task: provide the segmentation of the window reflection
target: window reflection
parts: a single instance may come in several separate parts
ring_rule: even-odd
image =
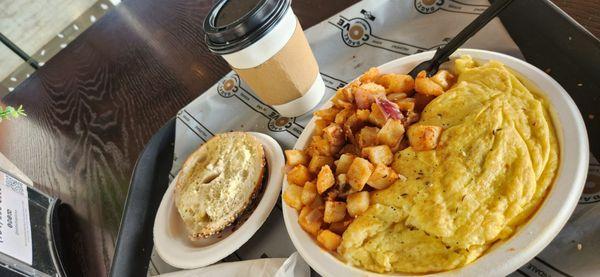
[[[9,93],[33,73],[38,65],[41,67],[60,51],[68,47],[70,43],[111,9],[120,3],[120,0],[48,0],[44,1],[34,0],[0,0],[0,34],[2,34],[0,46],[0,83],[0,98]]]

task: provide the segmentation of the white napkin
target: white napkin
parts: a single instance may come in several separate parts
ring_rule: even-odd
[[[190,270],[185,270],[159,275],[166,277],[200,277],[204,276],[208,277],[217,276],[240,277],[252,276],[275,277],[306,277],[310,276],[310,268],[296,251],[288,258],[276,258],[258,259],[235,262],[222,263],[202,268]]]

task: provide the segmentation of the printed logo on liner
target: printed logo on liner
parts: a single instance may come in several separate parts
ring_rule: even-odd
[[[585,185],[584,190],[580,198],[579,203],[582,204],[588,204],[598,202],[600,202],[600,164],[589,164],[588,176]]]
[[[371,26],[365,19],[359,18],[355,18],[348,20],[340,18],[336,24],[342,29],[341,37],[345,44],[351,47],[359,47],[370,39],[371,30]]]
[[[373,21],[377,18],[369,11],[367,11],[363,9],[361,9],[360,13],[363,14],[364,18]]]
[[[330,21],[329,23],[339,29],[340,29],[342,41],[349,47],[359,47],[363,45],[367,45],[404,55],[408,55],[418,53],[430,49],[429,47],[420,46],[416,46],[405,42],[397,41],[387,38],[381,38],[372,33],[372,27],[366,19],[362,18],[356,18],[348,19],[342,16],[336,21]],[[437,45],[431,49],[435,49],[438,45]]]
[[[277,115],[277,117],[269,120],[268,127],[270,131],[277,132],[285,131],[286,130],[292,126],[292,121],[290,118]]]
[[[444,5],[445,1],[446,0],[414,0],[414,5],[416,10],[421,13],[425,14],[429,14],[433,13],[437,11]]]
[[[217,91],[221,96],[225,98],[229,98],[235,95],[235,94],[239,89],[239,77],[236,75],[234,75],[230,77],[225,79],[218,84]]]

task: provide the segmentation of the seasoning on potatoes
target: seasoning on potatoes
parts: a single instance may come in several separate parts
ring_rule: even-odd
[[[300,150],[285,150],[286,165],[290,166],[294,166],[302,164],[303,165],[307,165],[309,160],[310,160],[309,157],[304,151]]]
[[[336,234],[329,230],[322,230],[317,236],[317,240],[321,246],[330,251],[333,251],[337,249],[337,248],[340,244],[342,239],[340,235]]]

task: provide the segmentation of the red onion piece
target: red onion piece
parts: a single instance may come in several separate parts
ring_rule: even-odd
[[[388,100],[387,98],[383,97],[379,97],[375,99],[377,104],[383,113],[387,120],[389,118],[399,120],[403,119],[403,115],[399,109],[398,105]]]

